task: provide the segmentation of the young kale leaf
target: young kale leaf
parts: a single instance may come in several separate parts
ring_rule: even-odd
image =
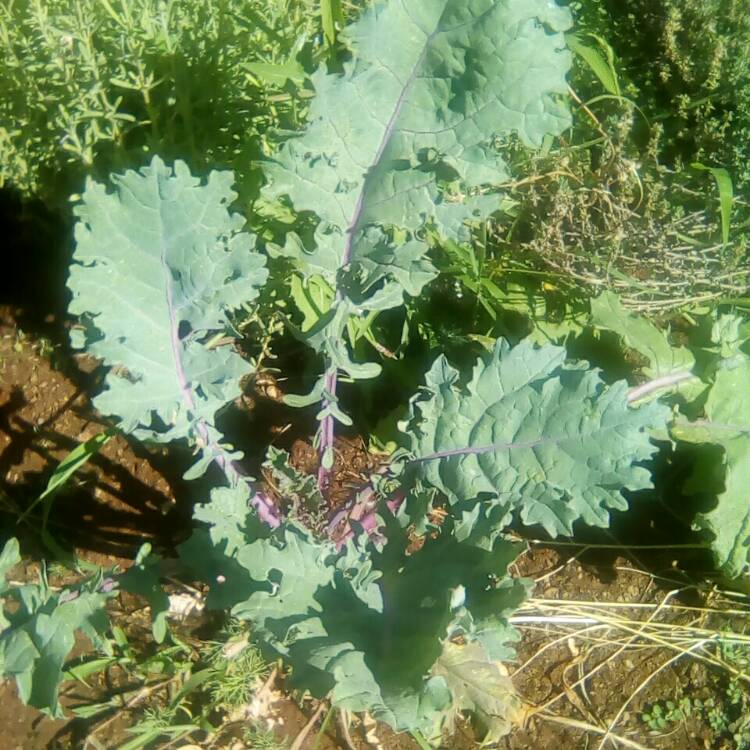
[[[618,296],[612,292],[606,291],[591,301],[591,320],[594,327],[610,330],[620,336],[626,346],[636,351],[647,359],[647,363],[643,370],[649,381],[631,391],[629,398],[632,402],[678,389],[685,397],[692,398],[699,394],[704,387],[693,373],[696,358],[685,346],[673,346],[670,342],[667,333],[658,328],[646,318],[637,316],[624,308]]]
[[[506,644],[518,638],[506,619],[526,597],[526,582],[506,578],[507,567],[521,549],[518,545],[499,539],[490,551],[457,542],[447,526],[440,538],[428,540],[418,554],[404,555],[409,539],[393,517],[384,514],[389,542],[380,552],[365,540],[350,541],[341,553],[330,543],[316,541],[304,530],[292,524],[266,538],[253,541],[237,553],[236,559],[249,574],[255,590],[233,606],[232,616],[251,621],[258,637],[291,665],[293,682],[321,697],[329,693],[336,705],[354,711],[368,711],[398,730],[420,729],[431,733],[449,720],[454,686],[434,670],[452,636],[460,634],[468,641],[479,643],[490,659],[508,658],[514,653]]]
[[[2,613],[3,630],[0,636],[0,674],[15,679],[20,699],[26,704],[36,707],[55,717],[62,717],[63,713],[58,701],[59,687],[63,679],[63,665],[76,643],[76,632],[80,631],[98,647],[104,649],[106,644],[102,636],[108,628],[108,619],[105,608],[107,600],[116,594],[110,579],[103,579],[100,574],[76,587],[55,592],[51,590],[43,573],[39,584],[10,585],[5,579],[10,568],[21,560],[17,540],[11,539],[6,544],[0,556],[0,597],[17,601],[17,608]]]

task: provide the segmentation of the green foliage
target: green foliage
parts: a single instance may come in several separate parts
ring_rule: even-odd
[[[583,23],[603,35],[614,48],[643,108],[662,117],[665,134],[662,150],[665,159],[678,166],[696,161],[727,168],[740,188],[750,179],[748,143],[750,139],[750,20],[744,0],[634,0],[624,3],[614,0],[582,0],[574,4]]]
[[[340,267],[374,256],[383,237],[366,235],[368,225],[393,226],[415,231],[431,218],[445,234],[454,235],[464,221],[485,216],[498,205],[471,192],[481,187],[497,185],[507,179],[507,171],[499,153],[488,144],[517,131],[526,144],[539,146],[547,133],[558,133],[570,123],[566,108],[554,96],[566,92],[564,77],[570,60],[561,35],[548,34],[543,24],[558,32],[569,27],[568,13],[548,3],[480,2],[468,4],[443,0],[436,4],[386,3],[368,12],[345,32],[356,55],[341,74],[327,75],[322,68],[313,76],[316,92],[305,134],[288,141],[266,170],[272,184],[266,195],[270,200],[286,195],[297,212],[313,211],[321,222],[306,255],[298,243],[288,249],[306,275],[321,273],[333,280]],[[455,182],[452,193],[440,190],[444,182]],[[394,51],[384,65],[385,49]]]
[[[205,184],[191,176],[185,164],[178,161],[172,170],[156,157],[150,166],[114,179],[115,191],[109,194],[104,186],[91,181],[77,210],[76,247],[68,284],[72,294],[70,309],[83,323],[73,342],[117,369],[110,371],[106,389],[94,402],[104,414],[117,414],[124,429],[155,440],[172,440],[207,430],[196,425],[212,423],[216,411],[239,394],[239,378],[248,372],[247,364],[230,347],[206,347],[206,336],[227,326],[227,312],[254,298],[267,277],[263,256],[253,252],[253,237],[239,232],[244,220],[226,210],[235,197],[231,173],[211,172]]]
[[[4,605],[0,620],[3,629],[0,639],[0,669],[5,676],[14,678],[22,701],[43,710],[53,716],[63,716],[58,700],[59,686],[63,678],[63,667],[65,660],[74,647],[77,631],[88,637],[97,648],[105,647],[103,636],[109,624],[105,611],[106,601],[114,595],[114,585],[100,574],[77,586],[57,591],[50,588],[43,569],[38,584],[13,585],[6,580],[11,567],[20,561],[18,542],[14,538],[6,543],[0,556],[0,594]],[[17,604],[12,608],[7,607],[8,598]]]
[[[690,401],[705,393],[706,385],[694,372],[696,365],[695,355],[685,346],[672,344],[668,332],[659,328],[646,318],[636,315],[625,310],[619,298],[613,292],[606,292],[591,301],[591,323],[597,329],[612,331],[620,336],[624,345],[646,359],[640,370],[647,380],[644,384],[631,390],[628,397],[631,402],[677,393],[683,400]]]
[[[243,739],[247,746],[251,750],[287,750],[288,746],[287,742],[279,740],[273,731],[251,727],[246,729],[243,735]]]
[[[696,466],[686,483],[686,492],[700,494],[712,488],[712,471],[721,475],[723,481],[713,508],[697,515],[694,521],[695,528],[710,532],[717,566],[731,579],[744,574],[750,565],[750,514],[746,499],[746,489],[750,480],[750,358],[746,345],[750,338],[750,326],[745,318],[736,314],[707,313],[699,317],[696,323],[691,348],[672,345],[665,333],[648,320],[626,313],[614,295],[606,294],[592,302],[592,324],[615,332],[620,335],[624,343],[644,356],[648,363],[643,370],[649,381],[631,390],[629,399],[656,398],[672,400],[675,391],[680,395],[670,428],[671,437],[676,441],[700,445],[709,444],[722,447],[724,459],[721,467]]]
[[[584,61],[601,83],[609,94],[616,97],[621,97],[621,92],[619,78],[615,62],[614,52],[606,40],[595,34],[589,33],[582,36],[574,33],[570,33],[566,35],[567,43],[572,52]]]
[[[671,729],[673,724],[683,722],[693,714],[694,705],[689,698],[682,698],[676,703],[670,700],[666,701],[664,704],[658,703],[653,704],[649,710],[641,715],[641,719],[653,732],[661,732]]]
[[[126,692],[113,695],[107,702],[76,705],[72,712],[82,719],[92,718],[103,712],[121,708],[123,698],[131,703],[129,732],[133,737],[117,747],[133,750],[164,742],[190,738],[200,743],[208,734],[214,738],[232,734],[238,712],[245,712],[262,686],[270,671],[256,644],[252,642],[244,624],[230,619],[217,635],[215,641],[200,641],[190,646],[174,637],[171,643],[162,644],[155,653],[150,643],[131,643],[123,630],[117,626],[113,626],[113,637],[109,643],[110,657],[89,659],[69,667],[65,676],[79,681],[88,687],[86,680],[99,673],[111,671],[109,677],[124,673],[128,679]],[[95,728],[85,741],[96,745]],[[261,737],[265,734],[259,726],[248,730]],[[280,745],[258,744],[257,746],[278,749]],[[142,704],[140,698],[151,694],[151,700]]]
[[[617,293],[627,309],[655,315],[700,302],[746,295],[750,285],[747,260],[750,217],[743,187],[748,177],[747,129],[750,125],[747,103],[750,26],[743,0],[633,0],[577,0],[569,4],[576,20],[575,34],[566,36],[575,56],[569,82],[577,97],[572,129],[539,154],[520,151],[512,162],[526,176],[508,187],[516,206],[510,218],[498,221],[488,243],[488,256],[499,273],[515,272],[533,289],[552,285],[569,298],[599,294],[604,288]]]
[[[631,313],[624,309],[617,295],[610,292],[606,292],[591,301],[592,324],[597,328],[613,331],[621,336],[624,344],[645,357],[648,363],[642,370],[648,378],[660,378],[684,371],[691,371],[695,363],[695,357],[683,346],[672,346],[667,335],[648,320]]]
[[[737,750],[748,750],[750,746],[750,697],[745,683],[741,680],[733,678],[721,684],[716,697],[701,698],[684,695],[678,699],[655,702],[639,718],[652,732],[662,734],[670,731],[678,724],[697,721],[709,726],[718,742],[723,738],[733,742],[731,746]],[[728,645],[722,641],[722,655],[731,666],[741,666],[748,661],[738,653],[735,646]]]
[[[152,628],[155,642],[159,644],[163,643],[167,634],[167,616],[169,609],[169,598],[161,586],[160,580],[161,570],[158,559],[151,555],[151,544],[144,544],[139,551],[133,563],[119,579],[121,587],[126,591],[144,597],[149,604],[151,610]]]
[[[188,571],[209,585],[207,604],[248,623],[261,649],[291,667],[290,683],[345,710],[370,712],[396,729],[435,737],[454,724],[457,711],[471,710],[485,723],[491,742],[506,733],[520,705],[499,662],[511,658],[516,634],[508,619],[527,594],[527,583],[507,574],[521,547],[505,536],[514,515],[554,533],[570,533],[575,520],[606,527],[610,509],[628,507],[623,492],[651,486],[645,462],[656,452],[648,433],[663,426],[668,410],[656,401],[633,409],[625,382],[609,385],[586,363],[567,364],[564,348],[525,341],[515,347],[493,335],[474,338],[490,348],[466,379],[441,355],[430,370],[404,427],[411,452],[396,457],[350,500],[335,508],[323,482],[299,475],[282,452],[270,450],[265,467],[280,496],[274,499],[248,477],[216,426],[216,413],[239,394],[239,380],[250,368],[231,345],[236,333],[230,313],[240,307],[251,312],[267,276],[254,235],[242,232],[243,219],[231,213],[233,174],[213,171],[202,181],[180,160],[171,167],[155,156],[148,167],[113,176],[113,192],[90,179],[77,213],[76,249],[70,275],[71,313],[80,317],[73,341],[112,368],[95,405],[138,440],[187,441],[200,457],[185,478],[196,479],[212,464],[224,478],[194,506],[199,529],[179,550]],[[565,105],[569,12],[549,0],[392,0],[377,3],[353,25],[340,31],[341,7],[335,2],[321,5],[331,59],[311,77],[316,90],[305,131],[289,137],[264,169],[269,181],[253,221],[278,266],[294,273],[285,324],[324,359],[324,375],[297,405],[321,403],[319,442],[323,474],[333,465],[333,421],[346,422],[335,391],[339,377],[373,378],[381,368],[354,355],[344,338],[372,340],[373,317],[419,295],[438,272],[426,252],[439,243],[460,256],[478,222],[509,206],[504,188],[525,147],[544,147],[571,122]],[[245,688],[264,666],[243,636],[189,678],[160,714],[146,715],[125,747],[137,749],[164,736],[174,740],[209,725],[208,713],[193,714],[190,694],[209,685],[213,704],[227,710],[248,698]],[[155,640],[165,640],[167,599],[158,586],[160,568],[145,550],[121,581],[151,605]],[[508,290],[482,281],[481,257],[462,281],[482,293],[488,315]],[[252,74],[294,84],[302,76],[296,52],[274,71],[252,62]],[[614,329],[626,323],[629,340],[658,340],[615,309]],[[52,680],[26,657],[27,680]],[[102,4],[115,20],[126,8]],[[63,642],[55,643],[55,665],[64,658]],[[546,329],[548,336],[573,328],[574,323]],[[24,619],[10,633],[34,630]],[[81,616],[68,627],[92,627]],[[60,612],[71,602],[53,601]]]
[[[213,705],[224,710],[231,711],[248,705],[257,689],[259,682],[268,676],[269,669],[256,644],[250,642],[248,633],[229,640],[222,645],[211,662],[212,676],[205,686],[210,690]]]
[[[427,375],[425,394],[415,397],[407,427],[419,471],[424,479],[445,494],[463,517],[459,534],[476,539],[491,539],[507,522],[508,513],[517,513],[525,524],[542,524],[551,535],[572,533],[572,523],[580,518],[589,525],[608,526],[610,508],[623,509],[628,506],[619,488],[637,490],[651,486],[649,470],[635,464],[652,456],[656,449],[649,439],[649,431],[666,423],[666,410],[655,404],[632,410],[627,405],[627,385],[622,381],[607,388],[594,370],[565,363],[565,349],[549,345],[539,348],[526,341],[511,349],[503,340],[476,364],[470,382],[459,388],[459,373],[440,357]]]
[[[502,664],[490,660],[480,644],[476,642],[460,645],[447,642],[433,672],[444,677],[453,696],[455,711],[470,710],[487,729],[487,734],[484,739],[485,743],[496,742],[509,733],[512,722],[518,721],[517,713],[520,709],[520,702],[515,694],[512,682]]]
[[[61,550],[47,530],[47,523],[56,494],[69,482],[75,473],[103,448],[116,432],[110,429],[100,433],[74,448],[58,465],[49,480],[43,492],[38,495],[19,516],[18,523],[24,522],[38,504],[43,503],[43,511],[41,529],[42,540],[51,552],[59,556]]]
[[[401,306],[405,294],[416,296],[436,272],[426,257],[428,243],[420,236],[427,224],[446,238],[468,237],[466,222],[479,222],[502,207],[497,189],[509,176],[502,149],[514,133],[528,146],[540,146],[546,134],[559,134],[571,121],[561,96],[567,92],[565,77],[570,61],[562,32],[570,26],[569,13],[552,2],[504,0],[411,2],[393,1],[376,5],[340,35],[353,54],[339,74],[322,67],[311,77],[316,90],[305,132],[288,140],[264,171],[271,182],[264,192],[265,204],[288,204],[302,221],[274,251],[291,259],[306,282],[321,275],[334,291],[330,306],[301,337],[326,358],[326,372],[310,395],[311,403],[323,398],[321,446],[330,465],[330,420],[342,418],[336,399],[337,370],[355,379],[376,377],[378,366],[354,364],[345,348],[344,333],[349,316]]]
[[[217,566],[223,579],[217,604],[252,622],[258,638],[291,663],[298,683],[322,696],[332,688],[334,703],[352,710],[370,710],[399,728],[437,731],[452,701],[444,677],[427,677],[452,632],[450,625],[459,616],[452,605],[451,591],[463,587],[467,602],[460,615],[462,632],[482,643],[490,659],[508,657],[504,642],[513,637],[504,617],[523,599],[524,585],[505,578],[505,569],[517,552],[517,547],[499,539],[487,551],[456,543],[447,527],[442,540],[427,543],[417,556],[407,556],[408,535],[394,520],[385,552],[371,549],[365,540],[339,553],[331,542],[318,541],[290,520],[275,533],[261,532],[248,507],[248,489],[232,472],[227,451],[204,441],[205,454],[225,470],[230,485],[213,490],[211,502],[196,508],[196,519],[210,524],[211,555],[191,554],[193,547],[186,548],[185,558],[204,580],[217,580]],[[225,178],[213,174],[203,187],[178,164],[174,173],[157,160],[150,169],[118,179],[118,193],[109,195],[93,184],[85,198],[78,231],[79,243],[71,286],[74,291],[73,308],[90,316],[87,329],[89,349],[124,367],[130,377],[118,378],[107,393],[105,410],[119,417],[135,434],[164,440],[194,436],[201,445],[201,424],[209,431],[214,412],[228,398],[218,385],[236,382],[240,373],[231,360],[202,345],[200,334],[222,325],[222,306],[240,302],[234,285],[244,278],[248,297],[262,280],[249,238],[232,234],[235,226],[223,205],[227,198]],[[154,586],[152,568],[144,558],[122,581],[152,602],[155,636],[163,639],[163,596]],[[125,315],[149,313],[149,337]],[[290,474],[281,455],[271,456],[286,479],[299,487],[299,477]],[[106,225],[111,230],[105,256],[96,238]],[[129,289],[142,296],[139,306],[115,290]],[[138,253],[139,265],[118,263],[127,253]],[[161,430],[150,429],[154,413],[160,417]],[[149,738],[159,727],[141,727]],[[232,252],[245,250],[235,263]],[[202,274],[194,276],[198,259]]]
[[[194,170],[237,165],[244,166],[242,192],[254,191],[258,173],[245,167],[260,155],[262,142],[271,127],[297,127],[305,72],[296,58],[303,47],[311,48],[320,23],[315,0],[227,0],[223,2],[140,0],[31,0],[20,2],[1,0],[0,13],[0,184],[8,183],[27,194],[62,202],[69,192],[80,191],[81,174],[106,175],[110,169],[141,165],[158,151],[163,157],[186,159]]]
[[[321,511],[325,505],[325,500],[317,485],[314,477],[308,474],[303,474],[291,465],[290,455],[285,451],[269,446],[266,460],[262,467],[267,470],[266,478],[272,482],[274,492],[288,507],[287,513],[290,517],[302,519],[309,527],[319,528]]]
[[[439,662],[451,636],[459,633],[481,645],[490,660],[507,658],[512,653],[505,644],[516,637],[506,618],[526,596],[524,583],[506,578],[506,569],[519,550],[516,545],[500,540],[489,551],[457,543],[448,531],[437,540],[427,541],[419,553],[405,555],[409,537],[392,520],[388,522],[388,543],[381,551],[372,548],[364,538],[338,553],[330,543],[317,542],[302,528],[290,524],[267,539],[252,541],[236,553],[235,560],[249,575],[253,592],[246,599],[240,589],[231,614],[251,621],[255,635],[292,666],[294,683],[320,696],[330,693],[335,705],[354,711],[368,711],[398,729],[421,729],[432,734],[449,720],[453,691],[461,691],[460,705],[466,704],[465,689],[446,679],[444,672],[453,668]],[[499,721],[504,710],[496,704],[485,711]],[[456,604],[454,590],[463,592]],[[507,712],[515,700],[508,696]],[[221,586],[232,585],[228,579]]]
[[[735,356],[720,361],[704,407],[705,418],[694,425],[678,425],[675,433],[678,438],[692,442],[702,442],[720,445],[724,451],[724,489],[719,496],[717,507],[700,515],[696,518],[696,527],[709,530],[713,537],[712,543],[718,565],[731,577],[738,577],[746,571],[750,562],[748,547],[750,540],[750,509],[747,502],[747,490],[750,480],[750,356],[739,351]]]

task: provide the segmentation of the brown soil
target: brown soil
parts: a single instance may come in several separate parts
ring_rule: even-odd
[[[630,649],[611,660],[581,686],[571,687],[582,673],[614,653],[615,646],[602,645],[595,654],[569,638],[542,651],[553,639],[550,630],[522,625],[515,679],[520,694],[530,707],[539,707],[561,693],[547,712],[605,728],[628,698],[646,681],[617,724],[615,733],[654,750],[693,750],[724,747],[705,726],[693,719],[664,736],[653,735],[638,717],[653,702],[688,694],[705,698],[717,692],[717,677],[695,661],[681,660],[652,676],[674,653],[657,649]],[[41,340],[25,338],[14,322],[15,310],[0,307],[0,488],[5,516],[12,520],[43,490],[56,463],[81,442],[107,427],[94,411],[87,396],[97,379],[94,363],[81,357],[66,361],[64,370],[55,368],[55,349]],[[55,497],[49,528],[56,539],[75,544],[78,555],[104,566],[126,566],[140,544],[147,539],[168,550],[185,532],[190,509],[180,508],[175,499],[181,495],[180,467],[175,467],[163,452],[134,447],[117,436]],[[516,573],[536,580],[535,597],[645,603],[660,601],[667,584],[635,570],[634,562],[621,558],[566,561],[566,555],[549,547],[535,546],[518,560]],[[75,747],[69,723],[49,719],[17,702],[14,686],[0,685],[0,725],[2,729],[2,750],[38,750]],[[597,747],[601,737],[535,716],[532,708],[528,722],[500,744],[510,750],[553,747],[562,750]],[[376,465],[358,440],[338,440],[332,497],[341,502]],[[281,696],[274,710],[280,720],[278,732],[293,740],[300,732],[316,709]],[[115,621],[147,640],[148,623],[141,607],[121,598],[115,602]],[[318,460],[308,442],[292,443],[293,462],[298,469],[315,471]],[[105,747],[115,747],[126,738],[128,715],[124,713],[99,738]],[[379,727],[376,732],[382,747],[392,750],[417,748],[413,740]],[[7,529],[28,542],[35,539],[41,516],[35,511],[26,526]],[[467,748],[476,746],[471,728],[466,724],[444,747]],[[344,747],[341,730],[333,726],[321,748]],[[96,685],[93,692],[72,691],[64,700],[65,705],[97,698]],[[352,727],[355,746],[366,747],[361,729]],[[313,729],[302,747],[312,747],[318,729]],[[32,579],[36,567],[32,565],[17,576]],[[37,560],[41,549],[40,542],[28,552]],[[669,567],[669,560],[648,565]]]
[[[91,406],[88,394],[96,384],[95,362],[83,356],[65,360],[66,373],[53,366],[57,358],[52,344],[46,340],[29,340],[15,325],[12,309],[0,308],[0,491],[3,509],[16,519],[45,488],[53,467],[80,443],[101,433],[108,427]],[[52,498],[53,506],[49,532],[81,547],[92,562],[128,561],[145,540],[168,546],[172,536],[171,530],[184,525],[176,508],[174,486],[179,484],[179,475],[166,459],[166,451],[150,450],[130,445],[122,436],[116,436]],[[42,509],[40,504],[29,516],[26,531],[16,530],[26,538],[38,531]]]
[[[559,644],[549,647],[556,640],[554,627],[530,624],[518,626],[522,633],[514,682],[522,698],[532,707],[528,723],[506,740],[505,747],[514,750],[548,747],[567,748],[598,747],[600,736],[558,724],[535,715],[534,709],[544,708],[548,712],[606,729],[627,703],[613,730],[615,734],[655,750],[701,750],[724,747],[714,736],[709,727],[695,718],[676,726],[673,731],[661,733],[649,730],[639,717],[654,703],[679,698],[683,694],[702,699],[715,696],[720,678],[694,659],[682,659],[665,666],[676,655],[673,650],[637,645],[621,650],[623,639],[613,631],[605,631],[601,642],[594,649],[578,638],[561,638]],[[663,571],[664,579],[654,577],[625,557],[617,557],[611,565],[584,564],[551,548],[535,547],[519,558],[515,565],[518,574],[537,580],[532,595],[539,599],[641,605],[658,604],[664,601],[667,591],[685,587],[684,596],[669,600],[674,604],[699,607],[703,599],[683,578],[679,570]],[[694,613],[679,611],[663,619],[673,624],[685,624],[694,620]],[[649,614],[627,609],[634,630]],[[591,675],[580,685],[576,684],[586,673]],[[601,669],[593,675],[592,670],[601,664]]]
[[[357,491],[362,489],[368,482],[370,475],[377,470],[379,463],[376,457],[367,451],[366,446],[361,438],[336,437],[334,445],[334,464],[330,484],[326,495],[331,508],[335,509],[349,501]],[[291,463],[299,472],[316,475],[319,463],[318,455],[311,443],[299,439],[294,441],[291,448]]]

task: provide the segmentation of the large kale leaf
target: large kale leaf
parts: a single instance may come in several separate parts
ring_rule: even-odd
[[[299,336],[325,357],[325,372],[304,403],[323,401],[317,445],[322,455],[321,487],[332,462],[333,420],[346,421],[337,403],[337,377],[340,369],[354,379],[376,377],[380,366],[352,363],[345,342],[346,326],[351,317],[401,306],[405,295],[417,296],[436,273],[428,258],[427,229],[452,240],[468,238],[467,226],[485,219],[501,208],[500,187],[511,178],[502,153],[515,136],[528,146],[541,146],[544,136],[560,134],[571,122],[563,97],[567,92],[566,74],[571,64],[563,33],[571,24],[570,12],[552,0],[390,0],[377,2],[341,35],[352,56],[343,63],[343,72],[330,72],[324,64],[312,77],[317,94],[310,107],[308,129],[289,139],[264,169],[269,182],[262,200],[289,204],[300,220],[299,232],[289,232],[282,247],[268,247],[291,258],[305,281],[322,277],[334,291],[334,302],[317,323]]]
[[[225,329],[227,311],[255,298],[267,275],[263,256],[253,251],[255,238],[240,231],[244,220],[227,209],[237,195],[231,190],[231,172],[211,172],[205,183],[190,174],[185,164],[177,161],[171,169],[156,156],[149,167],[112,176],[113,192],[90,180],[77,210],[76,245],[68,283],[72,296],[69,311],[79,316],[85,327],[83,336],[76,336],[73,342],[112,367],[104,390],[93,402],[104,413],[120,417],[123,427],[145,437],[164,441],[197,436],[208,444],[215,411],[239,394],[239,380],[250,368],[230,346],[210,348],[204,344],[207,334]]]
[[[571,61],[562,34],[570,24],[570,13],[549,0],[393,0],[377,3],[343,34],[353,53],[342,74],[329,74],[323,66],[313,77],[316,92],[305,133],[288,141],[266,171],[271,181],[267,198],[287,197],[297,212],[311,212],[320,219],[313,247],[304,248],[299,241],[288,247],[305,274],[322,274],[334,281],[339,269],[351,263],[409,268],[416,253],[385,252],[382,239],[373,242],[371,226],[399,227],[413,232],[432,220],[448,237],[459,235],[464,221],[484,218],[499,208],[499,197],[483,195],[482,188],[494,188],[509,178],[501,147],[514,132],[528,146],[540,146],[546,133],[559,134],[571,121],[560,96],[568,91],[565,77]],[[390,279],[412,292],[395,270],[390,271]],[[371,248],[379,243],[382,249],[376,255]],[[451,182],[460,189],[444,189]]]
[[[637,490],[652,487],[650,471],[637,463],[647,459],[657,450],[649,437],[649,430],[666,424],[669,409],[654,402],[636,409],[628,406],[626,382],[606,386],[595,369],[565,364],[565,349],[549,345],[538,348],[527,341],[512,348],[501,338],[492,351],[478,361],[469,382],[461,386],[458,374],[441,355],[428,374],[424,392],[412,399],[411,414],[406,426],[416,467],[424,480],[446,494],[460,520],[458,534],[483,544],[506,525],[511,513],[517,513],[525,524],[542,524],[550,534],[572,534],[572,523],[579,518],[589,525],[608,526],[609,510],[628,507],[621,489]]]

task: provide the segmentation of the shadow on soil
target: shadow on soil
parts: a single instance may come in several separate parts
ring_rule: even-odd
[[[67,291],[65,284],[72,245],[72,224],[70,219],[48,209],[38,202],[25,202],[13,191],[4,188],[0,193],[0,220],[5,244],[3,272],[0,276],[0,304],[12,306],[17,309],[17,322],[20,329],[36,337],[46,337],[57,343],[67,338],[61,323],[64,319],[67,302]]]
[[[116,439],[121,442],[109,457],[103,453],[96,454],[58,491],[50,497],[49,532],[81,548],[121,558],[131,558],[143,542],[151,541],[161,548],[170,548],[189,529],[189,510],[186,517],[172,499],[179,491],[181,472],[174,459],[136,445],[127,445],[121,437]],[[71,406],[76,394],[44,423],[32,423],[18,414],[28,403],[21,389],[14,386],[8,399],[0,409],[0,431],[6,439],[7,447],[0,454],[0,491],[8,524],[5,528],[12,533],[17,521],[43,491],[60,458],[76,448],[81,443],[77,436],[56,430],[50,426],[65,412],[70,409],[88,423],[97,418],[90,410]],[[25,522],[33,538],[39,530],[44,503],[40,503]],[[109,426],[102,422],[100,432]],[[22,475],[22,482],[13,480]]]

